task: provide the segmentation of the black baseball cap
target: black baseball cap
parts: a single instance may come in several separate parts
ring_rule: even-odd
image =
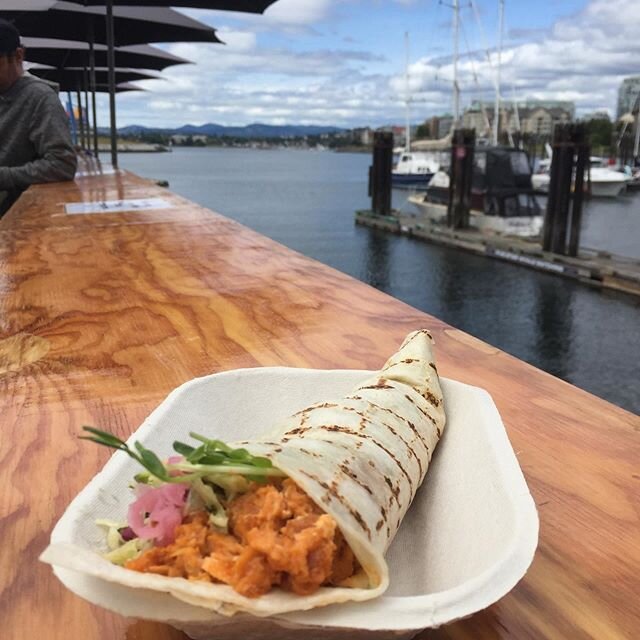
[[[14,25],[10,22],[4,19],[0,18],[0,55],[6,55],[14,53],[16,50],[22,46],[20,40],[20,34]]]

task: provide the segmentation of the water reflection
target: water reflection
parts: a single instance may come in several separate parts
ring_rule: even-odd
[[[533,346],[533,352],[537,354],[538,365],[546,371],[563,379],[567,380],[572,367],[571,356],[574,331],[573,322],[573,300],[575,287],[569,286],[566,281],[559,280],[555,283],[542,281],[537,283],[535,311],[535,320],[536,338]]]
[[[389,247],[389,234],[376,230],[370,230],[367,238],[364,270],[364,274],[359,279],[376,288],[389,293],[390,286]]]

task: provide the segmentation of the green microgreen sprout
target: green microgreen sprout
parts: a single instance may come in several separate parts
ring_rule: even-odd
[[[164,482],[184,483],[194,479],[215,474],[237,474],[246,476],[249,481],[265,482],[268,477],[285,477],[284,473],[274,467],[268,458],[252,455],[244,448],[233,449],[220,440],[210,439],[191,431],[190,437],[202,444],[196,447],[177,441],[173,442],[173,449],[185,460],[169,464],[164,462],[154,453],[137,442],[133,443],[135,450],[114,434],[84,425],[83,430],[90,434],[79,437],[104,446],[125,452],[147,470],[148,474],[140,473],[136,475],[137,482],[149,482],[149,474]]]

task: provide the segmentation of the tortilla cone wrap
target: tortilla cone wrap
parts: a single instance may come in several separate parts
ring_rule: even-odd
[[[246,448],[251,454],[270,458],[274,466],[287,474],[316,504],[333,517],[360,564],[362,572],[347,581],[350,586],[322,587],[312,594],[304,596],[278,589],[256,598],[243,597],[227,584],[208,583],[133,571],[110,563],[96,552],[75,545],[51,544],[40,557],[43,561],[130,587],[168,592],[180,600],[227,615],[243,611],[258,616],[268,616],[349,601],[362,601],[377,597],[387,589],[389,581],[388,570],[384,555],[395,535],[426,473],[431,457],[444,428],[445,418],[442,395],[428,331],[420,330],[408,335],[398,352],[391,357],[380,371],[362,383],[349,395],[341,399],[317,403],[284,420],[261,439],[231,443]]]

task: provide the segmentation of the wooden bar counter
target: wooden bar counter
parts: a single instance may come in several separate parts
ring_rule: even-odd
[[[0,636],[4,640],[119,640],[175,640],[186,636],[167,626],[122,618],[85,602],[65,589],[38,558],[53,526],[71,500],[102,466],[111,453],[77,439],[83,424],[101,425],[126,438],[171,389],[194,377],[234,368],[279,365],[320,368],[378,368],[411,329],[428,327],[434,336],[441,375],[488,389],[499,409],[540,514],[540,543],[530,570],[512,592],[490,608],[470,618],[420,635],[420,639],[630,639],[640,637],[640,418],[548,375],[422,312],[133,175],[123,172],[112,175],[86,175],[73,182],[31,187],[0,222]],[[171,208],[78,215],[66,215],[64,203],[123,199],[164,198]]]

